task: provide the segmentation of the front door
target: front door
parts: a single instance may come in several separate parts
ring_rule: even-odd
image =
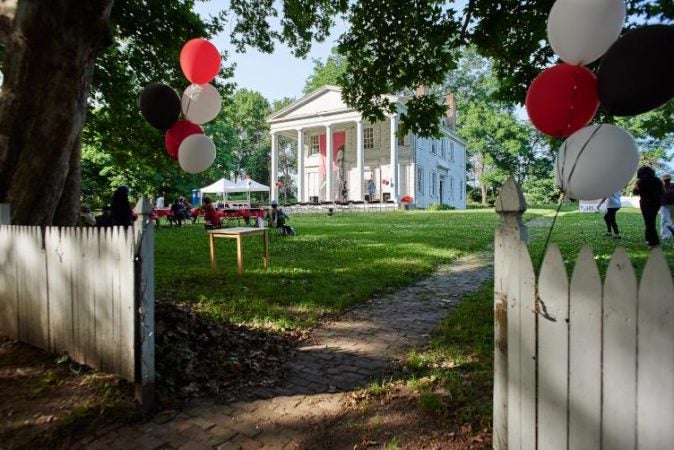
[[[320,201],[320,178],[318,172],[308,172],[306,181],[307,185],[308,199],[311,203],[314,200]],[[312,197],[316,197],[316,199],[312,199]]]

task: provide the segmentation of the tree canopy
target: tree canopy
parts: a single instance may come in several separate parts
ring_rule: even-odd
[[[288,45],[296,56],[307,55],[312,42],[326,39],[335,20],[344,19],[348,29],[340,36],[337,55],[349,69],[338,76],[345,101],[371,119],[379,119],[392,108],[383,95],[391,93],[412,93],[418,85],[442,86],[447,72],[457,65],[456,49],[473,42],[480,54],[494,59],[499,86],[494,95],[509,103],[521,103],[531,79],[556,59],[546,41],[545,20],[554,0],[470,0],[460,9],[454,3],[437,0],[323,0],[307,1],[231,0],[229,10],[205,20],[194,12],[194,0],[92,0],[85,2],[74,0],[4,2],[0,11],[0,41],[3,45],[3,88],[0,97],[0,202],[11,202],[14,224],[74,224],[78,213],[81,173],[94,174],[86,183],[100,183],[105,179],[147,190],[181,179],[192,186],[225,170],[254,172],[263,177],[265,164],[262,152],[265,144],[254,138],[250,148],[234,148],[242,143],[236,122],[218,121],[208,128],[224,148],[215,167],[200,175],[184,175],[158,149],[163,148],[162,134],[146,125],[137,110],[138,91],[149,82],[162,82],[180,90],[187,84],[179,72],[178,55],[183,44],[194,36],[207,38],[230,25],[232,40],[241,50],[251,46],[270,53],[278,41]],[[413,96],[401,124],[402,132],[410,130],[423,135],[436,134],[438,119],[444,112],[439,91],[425,96]],[[650,22],[672,23],[674,16],[671,0],[630,0],[628,28]],[[642,121],[651,136],[666,137],[671,130],[672,103]],[[231,67],[223,65],[218,83],[226,97],[232,87],[225,83],[232,75]],[[244,169],[235,154],[251,151]],[[101,165],[114,167],[106,174]]]
[[[475,46],[480,54],[496,61],[494,68],[500,83],[496,96],[507,103],[523,103],[526,91],[533,78],[557,59],[547,41],[546,19],[555,0],[469,0],[461,10],[454,7],[456,3],[437,0],[362,0],[355,2],[323,0],[312,2],[315,6],[308,12],[302,0],[287,0],[283,2],[283,12],[276,10],[273,2],[261,0],[237,0],[231,4],[238,23],[232,34],[238,42],[269,52],[273,51],[275,41],[286,43],[299,55],[307,54],[309,39],[324,40],[334,16],[341,17],[349,26],[339,39],[338,53],[343,56],[349,69],[339,79],[345,101],[371,119],[380,119],[393,107],[382,95],[403,92],[412,92],[421,84],[429,86],[442,84],[445,74],[456,66],[456,49],[469,43]],[[444,113],[438,94],[430,96],[413,97],[408,105],[408,113],[402,120],[403,133],[408,129],[421,134],[437,134],[437,119]],[[671,0],[630,0],[626,29],[650,22],[671,23],[674,19],[674,7]],[[666,120],[654,120],[649,125],[653,133],[662,135],[667,132],[674,108],[671,102],[663,109]],[[283,28],[275,30],[270,22],[277,16],[282,17]],[[297,31],[302,25],[306,32],[298,36]]]

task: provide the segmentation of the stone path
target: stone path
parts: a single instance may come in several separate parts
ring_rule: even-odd
[[[211,448],[234,449],[290,449],[307,448],[305,441],[320,422],[339,414],[343,393],[366,386],[370,381],[381,377],[394,359],[402,355],[406,349],[421,344],[455,304],[465,295],[477,289],[492,276],[491,254],[466,256],[439,268],[435,274],[404,289],[351,308],[336,321],[324,324],[313,331],[311,344],[300,348],[296,358],[288,363],[289,373],[288,382],[281,387],[251,390],[235,399],[203,400],[176,414],[158,416],[148,423],[106,429],[76,444],[74,448],[152,449],[157,448],[204,449]]]

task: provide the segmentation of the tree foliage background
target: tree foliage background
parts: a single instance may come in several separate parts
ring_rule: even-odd
[[[133,191],[153,194],[164,190],[169,198],[228,174],[248,174],[259,180],[268,180],[268,144],[259,129],[272,106],[256,92],[233,93],[231,56],[226,54],[217,84],[227,101],[222,113],[206,130],[217,142],[218,159],[211,169],[199,175],[186,175],[163,152],[163,134],[147,125],[138,112],[137,96],[144,85],[161,81],[181,92],[188,83],[181,75],[177,58],[184,42],[197,36],[208,38],[229,28],[232,42],[241,50],[252,47],[271,53],[279,42],[289,46],[296,56],[306,56],[312,42],[326,39],[336,19],[348,24],[336,50],[325,63],[314,63],[342,88],[345,101],[371,119],[381,118],[391,107],[383,94],[413,92],[418,85],[440,87],[425,96],[412,96],[401,125],[403,133],[410,130],[423,135],[437,134],[438,117],[445,112],[441,100],[445,88],[455,89],[464,112],[459,125],[465,138],[477,141],[472,166],[489,186],[498,185],[509,170],[525,181],[533,174],[546,174],[551,145],[512,119],[512,105],[522,103],[530,81],[556,58],[546,41],[545,22],[554,0],[471,0],[461,3],[432,0],[323,0],[307,1],[233,0],[212,18],[202,18],[194,12],[195,0],[93,0],[84,4],[76,0],[22,0],[0,4],[0,38],[3,54],[3,89],[0,98],[0,202],[11,202],[14,224],[74,224],[81,190],[87,200],[101,204],[116,185],[128,184]],[[673,102],[658,111],[625,122],[652,154],[665,159],[672,138]],[[475,90],[469,104],[460,97],[473,90],[446,76],[457,68],[461,54],[456,50],[472,43],[475,53],[494,62],[490,72],[499,83]],[[628,0],[628,28],[654,22],[671,24],[674,19],[672,0]],[[292,143],[283,144],[290,161],[294,157]],[[325,83],[313,76],[306,89]],[[291,171],[289,163],[281,169],[287,181]],[[484,202],[489,189],[481,185],[481,197]],[[615,121],[603,115],[602,120]]]

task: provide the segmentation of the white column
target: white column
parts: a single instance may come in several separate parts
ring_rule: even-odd
[[[277,134],[272,132],[271,135],[271,167],[270,171],[271,193],[271,200],[274,200],[278,201],[278,189],[277,185],[278,177],[278,145]]]
[[[333,146],[332,125],[325,125],[326,131],[326,196],[325,200],[330,202],[334,201],[333,190]]]
[[[391,127],[390,128],[390,144],[391,152],[390,156],[391,172],[391,183],[394,185],[391,193],[392,200],[397,203],[399,196],[398,150],[397,143],[398,143],[396,133],[398,125],[398,116],[393,114],[390,118]]]
[[[297,156],[298,160],[297,167],[297,198],[298,202],[304,202],[308,200],[305,197],[305,184],[304,161],[304,134],[302,129],[297,129]]]
[[[353,199],[360,201],[364,201],[364,159],[363,136],[363,123],[361,119],[356,122],[356,144],[358,179],[359,181],[358,186],[355,186]]]

